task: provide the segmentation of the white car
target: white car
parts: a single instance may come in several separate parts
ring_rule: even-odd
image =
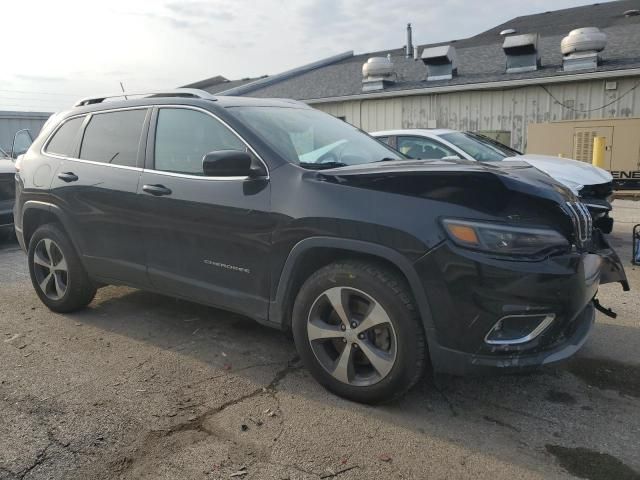
[[[589,164],[575,160],[543,155],[523,154],[494,140],[479,134],[447,129],[404,129],[374,132],[370,134],[395,148],[410,158],[423,159],[463,159],[471,161],[491,162],[504,161],[524,161],[547,174],[573,191],[589,209],[594,220],[594,225],[604,233],[611,233],[613,220],[609,215],[611,208],[610,202],[613,192],[613,178],[609,172]]]

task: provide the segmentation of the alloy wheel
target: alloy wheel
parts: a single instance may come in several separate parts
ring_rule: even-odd
[[[64,297],[67,289],[68,281],[68,268],[66,260],[59,246],[52,239],[44,238],[38,242],[35,248],[33,258],[33,266],[36,281],[44,295],[52,300],[59,300]]]
[[[359,290],[348,287],[334,287],[325,291],[316,298],[310,310],[307,323],[307,336],[313,352],[317,359],[325,370],[340,382],[355,386],[368,386],[378,383],[388,375],[395,364],[397,351],[397,336],[389,316],[382,306],[371,296]]]

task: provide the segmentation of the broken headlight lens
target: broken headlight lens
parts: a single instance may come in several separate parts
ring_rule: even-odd
[[[556,230],[537,228],[515,227],[497,224],[449,219],[445,219],[442,223],[450,238],[459,246],[493,253],[513,255],[536,256],[554,250],[569,248],[569,241]]]

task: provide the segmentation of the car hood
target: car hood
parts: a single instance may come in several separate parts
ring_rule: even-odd
[[[0,174],[14,174],[16,170],[15,169],[15,165],[11,159],[0,159]]]
[[[575,201],[575,195],[566,187],[538,169],[523,161],[498,162],[489,164],[463,160],[402,160],[380,162],[316,171],[314,175],[343,184],[404,194],[435,198],[442,195],[446,198],[449,192],[457,192],[454,196],[464,195],[462,202],[470,201],[471,196],[480,201],[497,201],[500,192],[508,191],[548,200],[562,204],[568,201]]]
[[[581,186],[595,185],[612,182],[613,179],[610,173],[602,169],[587,163],[575,160],[543,155],[526,154],[520,156],[504,158],[504,162],[520,162],[524,161],[536,168],[544,172],[571,189],[577,195]]]

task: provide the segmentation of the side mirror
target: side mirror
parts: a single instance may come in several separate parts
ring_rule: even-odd
[[[266,176],[263,165],[255,166],[252,157],[248,152],[232,150],[223,150],[208,153],[203,158],[203,171],[205,176],[212,177],[242,177],[257,178]]]
[[[18,130],[14,136],[11,152],[11,158],[16,159],[20,155],[26,153],[33,142],[29,129]]]

